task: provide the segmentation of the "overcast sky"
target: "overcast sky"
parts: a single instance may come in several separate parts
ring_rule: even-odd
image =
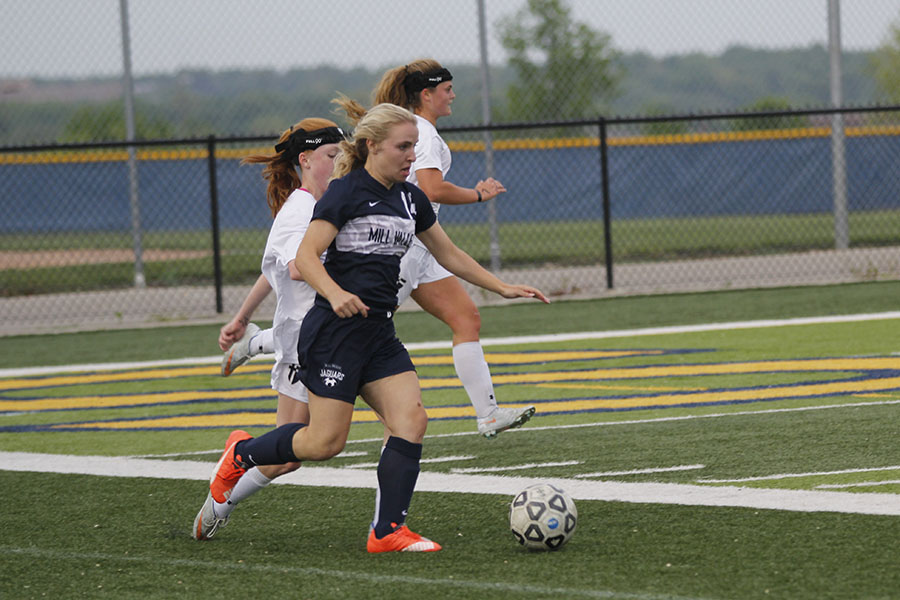
[[[479,61],[477,0],[211,0],[128,0],[133,69],[136,75],[173,72],[182,69],[303,68],[324,64],[378,68],[423,56],[433,56],[446,64]],[[575,18],[611,35],[614,47],[624,51],[645,51],[658,56],[696,51],[717,53],[734,44],[773,49],[827,43],[827,0],[567,0]],[[122,67],[120,0],[0,0],[0,77],[77,77],[120,74]],[[900,0],[840,0],[842,46],[849,50],[872,49],[885,41],[891,24],[900,17]],[[497,40],[496,23],[522,6],[525,0],[485,0],[489,36],[488,55],[492,63],[504,62],[506,55]]]

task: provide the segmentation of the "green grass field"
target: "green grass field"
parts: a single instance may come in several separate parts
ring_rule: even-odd
[[[413,350],[430,419],[422,472],[408,524],[445,546],[438,554],[369,556],[364,548],[372,508],[373,465],[378,459],[381,431],[361,402],[344,455],[290,475],[291,484],[273,486],[239,505],[230,522],[210,543],[191,540],[190,525],[207,492],[205,479],[231,429],[239,426],[257,435],[271,428],[274,418],[267,359],[256,359],[226,380],[210,360],[136,365],[128,369],[3,373],[0,379],[0,484],[6,495],[0,517],[0,596],[5,598],[282,596],[304,598],[627,598],[900,598],[900,452],[900,318],[882,319],[607,336],[486,344],[498,396],[503,404],[535,403],[539,412],[527,426],[489,441],[476,437],[470,407],[444,347]],[[636,298],[492,308],[482,311],[485,337],[572,333],[746,320],[850,314],[892,310],[899,283]],[[214,326],[3,339],[17,354],[6,367],[92,362],[171,359],[214,355]],[[575,494],[580,520],[573,540],[558,553],[532,553],[517,547],[506,523],[509,492],[534,481],[555,481]],[[445,329],[424,314],[400,313],[397,330],[406,342],[445,340]],[[26,457],[12,452],[75,455],[76,459],[37,457],[38,467],[21,466]],[[297,485],[328,475],[344,484]]]

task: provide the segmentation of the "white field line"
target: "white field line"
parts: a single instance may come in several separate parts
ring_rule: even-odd
[[[528,485],[547,482],[563,488],[575,499],[698,506],[738,507],[807,512],[830,512],[900,516],[900,505],[895,494],[770,489],[657,483],[636,483],[589,481],[571,479],[435,473],[424,471],[419,476],[417,490],[421,492],[455,492],[505,495],[511,498]],[[163,462],[156,460],[97,456],[79,456],[0,452],[0,469],[8,471],[81,474],[100,476],[131,477],[208,481],[210,462],[186,461]],[[323,487],[359,488],[375,489],[377,480],[376,473],[364,470],[306,466],[274,481],[278,484]]]
[[[663,417],[648,419],[613,421],[559,425],[537,426],[528,425],[521,428],[507,430],[503,435],[520,434],[532,431],[542,431],[562,429],[584,428],[659,423],[700,419],[751,416],[770,414],[846,408],[871,407],[900,404],[900,400],[886,400],[882,401],[865,402],[773,409],[764,409],[753,411],[744,411]],[[442,434],[428,435],[425,439],[431,439],[451,437],[472,436],[478,435],[477,432],[458,432]],[[374,442],[383,438],[364,438],[366,439],[348,440],[346,444],[367,443]]]
[[[475,473],[502,472],[518,470],[525,470],[539,468],[566,466],[571,466],[580,464],[584,461],[574,461],[547,462],[541,463],[531,463],[518,465],[497,467],[481,467],[459,468],[451,468],[451,473]]]
[[[365,451],[343,451],[334,457],[335,459],[357,457],[364,456],[369,453]]]
[[[464,456],[450,456],[440,457],[424,458],[420,460],[421,464],[435,463],[452,462],[471,460],[475,460],[475,456],[466,455]],[[358,463],[346,466],[345,468],[354,469],[366,469],[377,468],[379,462],[372,462],[368,463]],[[345,452],[344,455],[348,455]]]
[[[900,470],[900,465],[886,467],[866,468],[850,469],[826,471],[799,473],[776,474],[765,476],[759,476],[735,479],[702,479],[701,483],[739,483],[755,481],[777,480],[791,478],[798,478],[819,476],[860,473],[884,471]]]
[[[727,413],[716,413],[655,418],[653,419],[616,421],[550,426],[529,426],[517,429],[508,430],[504,435],[511,433],[522,433],[528,431],[533,431],[621,425],[646,424],[660,422],[684,421],[698,419],[743,416],[751,416],[778,413],[811,411],[819,410],[876,406],[900,404],[900,400],[885,400],[885,401],[850,403],[774,409],[765,409],[754,411],[739,411]],[[442,434],[448,436],[465,435],[461,433],[456,434]]]
[[[220,454],[223,448],[212,450],[207,450],[187,452],[179,452],[160,454],[149,454],[124,456],[124,458],[166,458],[184,456],[195,455]],[[344,451],[332,458],[334,459],[345,458],[364,456],[369,453],[365,451]]]
[[[889,485],[900,484],[900,480],[886,480],[882,481],[874,481],[853,483],[841,484],[822,484],[815,487],[818,489],[843,489],[857,487],[868,487],[884,485]]]
[[[895,319],[900,319],[900,311],[889,312],[780,319],[746,321],[605,331],[494,338],[485,338],[481,340],[483,346],[542,343],[570,341],[590,339],[612,339],[616,338],[758,328]],[[213,364],[221,362],[221,354],[212,356],[137,362],[118,362],[91,364],[0,369],[0,378],[100,370],[116,370],[202,364]],[[405,344],[408,350],[426,350],[451,348],[453,344],[449,341],[413,343]]]
[[[694,465],[685,465],[669,467],[650,468],[621,471],[598,472],[581,474],[574,475],[575,478],[589,478],[606,477],[623,476],[639,474],[645,474],[669,472],[674,472],[690,470],[696,470],[705,468],[705,465],[699,464]]]
[[[132,455],[126,456],[123,458],[167,458],[183,456],[188,456],[203,455],[215,453],[220,453],[222,449],[216,450],[209,450],[177,452],[160,454],[152,454]]]
[[[229,575],[266,577],[279,576],[284,574],[310,576],[320,579],[332,579],[339,583],[343,581],[363,581],[378,585],[428,585],[445,590],[440,597],[453,597],[452,589],[473,590],[488,593],[492,592],[511,593],[539,597],[580,598],[592,598],[616,600],[704,600],[699,597],[689,597],[666,594],[632,593],[611,590],[540,586],[457,578],[430,578],[391,574],[383,572],[375,573],[254,562],[250,560],[235,561],[164,558],[157,556],[143,556],[90,552],[69,552],[31,547],[0,546],[0,552],[4,555],[33,557],[50,564],[63,560],[77,563],[130,564],[148,563],[153,566],[159,565],[183,569],[189,572],[202,570],[217,571],[227,571]]]
[[[884,401],[864,402],[775,409],[765,409],[754,411],[739,411],[724,413],[717,413],[645,419],[587,423],[563,425],[537,426],[529,425],[525,427],[507,430],[503,435],[526,433],[530,431],[541,431],[578,428],[660,423],[698,419],[734,417],[817,410],[865,407],[874,407],[886,405],[900,404],[900,400],[886,400]],[[469,436],[481,436],[476,431],[428,435],[425,439],[432,439]],[[347,444],[373,443],[384,439],[383,437],[347,440]],[[138,458],[142,457],[149,458],[187,455],[189,453],[173,453],[169,454],[134,456]],[[205,451],[198,451],[190,454],[220,454],[223,448],[217,448]]]

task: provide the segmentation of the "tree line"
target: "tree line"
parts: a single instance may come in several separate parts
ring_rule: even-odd
[[[691,54],[662,57],[618,51],[609,35],[575,20],[566,0],[528,0],[520,10],[497,23],[495,32],[509,56],[506,65],[492,67],[491,119],[493,123],[580,120],[606,116],[652,116],[697,113],[822,108],[830,105],[829,57],[823,45],[785,50],[765,50],[732,46],[719,55]],[[190,71],[136,79],[136,137],[146,139],[275,134],[304,115],[331,115],[333,99],[338,91],[365,102],[382,71],[320,67],[279,72],[268,70],[228,71]],[[4,109],[0,114],[0,145],[106,141],[126,139],[122,97],[82,99],[75,88],[115,90],[112,79],[75,82],[28,82],[32,91],[47,87],[58,90],[55,100],[28,101],[0,82]],[[891,26],[891,39],[873,52],[843,52],[843,85],[845,105],[870,105],[900,98],[900,24]],[[447,65],[453,70],[457,95],[449,125],[482,124],[481,75],[476,65]],[[733,129],[804,125],[802,117],[778,122],[734,119]],[[679,133],[687,127],[686,122],[649,124],[646,133]]]
[[[603,116],[636,116],[774,109],[827,107],[830,103],[827,50],[821,46],[787,50],[763,50],[740,47],[731,48],[718,55],[692,54],[657,58],[646,54],[623,54],[618,57],[620,75],[615,94],[593,108],[593,114],[561,114],[552,97],[526,106],[510,98],[509,89],[522,86],[512,66],[492,67],[492,121],[497,122],[545,121]],[[136,78],[136,126],[139,139],[204,137],[210,135],[265,135],[277,133],[305,114],[333,114],[331,101],[337,90],[366,103],[382,71],[359,69],[344,70],[325,66],[281,72],[266,70],[240,71],[192,71]],[[119,140],[126,138],[121,96],[102,100],[3,100],[0,116],[0,146]],[[843,59],[845,104],[862,106],[884,101],[872,71],[872,52],[845,52]],[[477,65],[450,65],[458,95],[448,125],[482,124],[481,77]],[[71,90],[110,82],[109,78],[77,81],[32,81],[33,89],[52,86]]]
[[[498,23],[495,32],[508,54],[507,64],[492,67],[491,119],[493,123],[580,120],[606,116],[644,116],[825,107],[830,104],[829,58],[823,45],[786,50],[762,50],[735,46],[718,55],[690,54],[658,58],[644,53],[620,53],[609,35],[574,19],[566,0],[528,0],[521,9]],[[380,70],[348,69],[325,66],[279,72],[268,70],[230,71],[190,71],[136,79],[136,137],[149,139],[275,134],[304,115],[331,115],[333,99],[338,91],[365,102],[380,76]],[[60,90],[57,100],[27,101],[7,93],[0,116],[0,145],[105,141],[126,139],[122,98],[80,100],[75,87],[115,90],[109,79],[77,82],[29,82],[32,92],[42,86]],[[875,52],[844,52],[843,84],[845,105],[870,105],[896,96],[900,50],[900,25],[892,27],[893,39]],[[457,97],[449,126],[482,124],[481,75],[476,65],[448,65],[454,74]],[[779,122],[733,120],[733,129],[804,125],[802,117]],[[648,124],[646,133],[678,133],[686,129],[686,122]]]

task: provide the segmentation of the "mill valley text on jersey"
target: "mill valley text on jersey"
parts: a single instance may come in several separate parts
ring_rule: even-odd
[[[397,303],[397,287],[400,259],[407,251],[415,235],[433,226],[437,219],[425,194],[413,184],[402,182],[387,188],[375,179],[364,169],[359,169],[338,180],[333,181],[326,192],[316,205],[313,218],[326,220],[338,228],[338,233],[326,254],[325,267],[332,279],[345,290],[356,295],[369,306],[376,309],[393,310]],[[320,297],[315,301],[323,306],[329,306],[328,301]]]

